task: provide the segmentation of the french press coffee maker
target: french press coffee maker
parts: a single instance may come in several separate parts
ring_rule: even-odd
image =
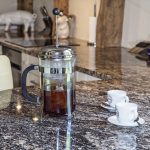
[[[23,73],[21,78],[22,92],[23,96],[28,100],[33,102],[37,102],[41,100],[43,103],[43,112],[50,115],[54,116],[65,115],[71,116],[71,114],[75,109],[75,63],[76,59],[75,54],[72,48],[65,46],[60,46],[56,44],[56,46],[52,46],[44,47],[40,53],[39,54],[39,65],[32,65],[26,68]],[[27,74],[32,70],[38,70],[40,71],[41,79],[40,86],[41,92],[41,96],[39,97],[31,95],[29,95],[27,91],[26,84]]]

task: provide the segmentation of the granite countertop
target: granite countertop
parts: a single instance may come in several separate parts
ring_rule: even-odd
[[[70,149],[69,146],[74,150],[80,149],[85,150],[131,150],[146,150],[150,149],[150,105],[149,107],[150,90],[142,85],[136,87],[135,83],[126,82],[118,84],[118,82],[108,80],[110,81],[100,81],[84,82],[80,82],[76,84],[76,110],[74,111],[72,120],[67,122],[67,117],[50,117],[46,115],[43,115],[42,119],[37,121],[35,120],[35,116],[40,118],[40,105],[35,104],[27,102],[21,95],[20,89],[16,89],[3,91],[0,92],[1,111],[0,109],[0,139],[1,143],[0,145],[0,149],[31,150],[31,149],[44,150],[54,150],[58,145],[60,150],[65,149]],[[106,100],[106,92],[110,89],[122,89],[127,91],[129,97],[131,102],[138,104],[138,108],[139,116],[145,120],[145,124],[141,126],[133,127],[129,127],[117,126],[110,123],[107,120],[108,117],[115,115],[115,113],[110,112],[100,107],[100,104]],[[40,90],[32,87],[28,90],[34,94],[38,94]],[[21,106],[21,109],[17,109],[18,105]],[[137,79],[137,83],[141,84],[140,83]]]
[[[70,42],[80,44],[80,46],[72,46],[72,47],[75,51],[77,56],[76,69],[76,70],[99,78],[103,80],[106,80],[118,78],[122,78],[122,74],[124,70],[128,70],[129,72],[130,68],[133,72],[133,67],[131,66],[136,66],[135,71],[136,73],[137,66],[141,69],[141,67],[147,68],[146,63],[136,59],[135,56],[128,53],[128,49],[126,48],[99,48],[91,46],[88,46],[86,42],[81,40],[73,39],[69,39]],[[42,47],[25,47],[14,44],[13,43],[14,40],[17,40],[16,38],[12,39],[13,38],[8,38],[4,40],[3,38],[0,38],[0,42],[2,46],[5,46],[9,48],[17,50],[32,56],[38,57],[39,52],[44,48]],[[35,39],[42,39],[46,37],[44,37],[36,37]],[[23,38],[18,38],[18,40],[22,39],[25,39]],[[31,40],[35,40],[33,39],[35,38],[31,39]],[[30,39],[26,39],[28,40],[30,41]]]
[[[77,102],[76,107],[71,123],[67,121],[65,117],[54,118],[44,115],[41,121],[33,122],[33,115],[37,113],[39,114],[39,106],[25,101],[21,95],[20,89],[12,89],[12,96],[9,90],[0,92],[1,100],[8,99],[8,103],[7,104],[3,102],[0,114],[1,118],[0,123],[0,138],[1,142],[0,149],[16,149],[14,150],[32,149],[43,150],[56,149],[56,145],[59,138],[59,149],[65,149],[66,144],[68,148],[71,142],[72,149],[91,150],[150,150],[150,91],[149,84],[150,80],[149,71],[146,62],[136,59],[135,56],[130,54],[126,48],[108,48],[102,49],[90,47],[84,44],[79,47],[75,47],[78,59],[77,62],[77,69],[89,74],[95,76],[105,79],[112,79],[110,80],[104,80],[88,82],[78,82],[76,85],[76,100]],[[115,113],[110,112],[100,107],[102,102],[106,101],[106,92],[112,89],[121,89],[127,91],[131,103],[132,102],[138,104],[138,108],[139,116],[145,120],[145,125],[134,127],[127,127],[117,126],[110,123],[106,120],[110,116],[115,115]],[[1,41],[2,44],[11,48],[16,48],[30,55],[36,56],[41,49],[42,48],[25,49],[9,43],[5,41]],[[21,104],[22,108],[18,113],[16,106],[17,104]],[[30,88],[31,93],[38,93],[38,89]],[[59,135],[57,131],[59,128]]]

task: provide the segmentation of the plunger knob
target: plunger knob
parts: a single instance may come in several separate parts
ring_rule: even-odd
[[[60,14],[60,10],[58,8],[54,8],[53,11],[54,16],[55,15],[59,15]]]

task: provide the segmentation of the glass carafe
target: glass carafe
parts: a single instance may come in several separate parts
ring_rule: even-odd
[[[27,93],[26,84],[26,78],[29,71],[38,69],[41,73],[41,95],[40,99],[42,99],[43,103],[43,112],[52,116],[67,115],[71,116],[71,114],[75,109],[75,70],[74,72],[75,64],[75,60],[76,60],[74,52],[70,47],[62,47],[64,46],[57,47],[53,46],[55,47],[50,46],[52,47],[47,47],[43,49],[39,55],[39,66],[35,65],[30,66],[24,70],[23,74],[22,75],[22,88],[23,96],[27,99],[31,101],[38,101],[40,97],[34,97],[30,95]]]

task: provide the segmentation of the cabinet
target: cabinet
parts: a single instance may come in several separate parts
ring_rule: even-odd
[[[4,46],[3,45],[1,50],[3,55],[6,55],[9,59],[11,64],[12,72],[14,87],[18,87],[20,86],[21,70],[21,52],[11,48]]]
[[[34,1],[32,0],[17,0],[18,6],[17,5],[18,10],[26,10],[30,12],[33,12],[33,5]],[[55,9],[55,7],[60,9],[63,10],[64,14],[68,15],[69,1],[70,0],[53,0],[54,4],[53,8],[54,7]]]
[[[97,32],[96,39],[96,43],[97,47],[103,47],[101,48],[108,47],[120,47],[121,45],[122,34],[123,28],[124,11],[125,5],[125,0],[101,0],[100,3],[100,8],[99,13],[97,19],[97,27],[96,34]]]
[[[39,63],[38,58],[24,53],[22,53],[22,68],[21,66],[22,70],[23,73],[24,69],[28,67],[29,66],[35,64],[33,65],[38,65]],[[40,74],[38,70],[33,70],[35,71],[30,71],[27,77],[27,86],[36,85],[40,85]]]
[[[66,15],[68,15],[69,5],[69,0],[54,0],[54,8],[59,8],[59,9],[64,11],[62,12]]]
[[[18,6],[17,5],[18,10],[25,10],[31,12],[33,12],[33,0],[17,0]]]
[[[102,80],[96,77],[94,77],[84,73],[76,71],[75,73],[76,75],[76,82],[83,81],[93,81]]]
[[[31,56],[27,54],[22,53],[22,71],[23,73],[24,69],[33,64],[36,65],[38,65],[39,62],[37,57]],[[40,85],[40,74],[38,70],[36,71],[32,71],[28,74],[27,81],[27,86],[36,85],[34,84],[39,85]],[[97,78],[81,72],[77,71],[75,73],[76,80],[77,82],[82,81],[93,81],[102,80],[98,78]]]
[[[0,44],[0,55],[2,55],[2,46]]]

